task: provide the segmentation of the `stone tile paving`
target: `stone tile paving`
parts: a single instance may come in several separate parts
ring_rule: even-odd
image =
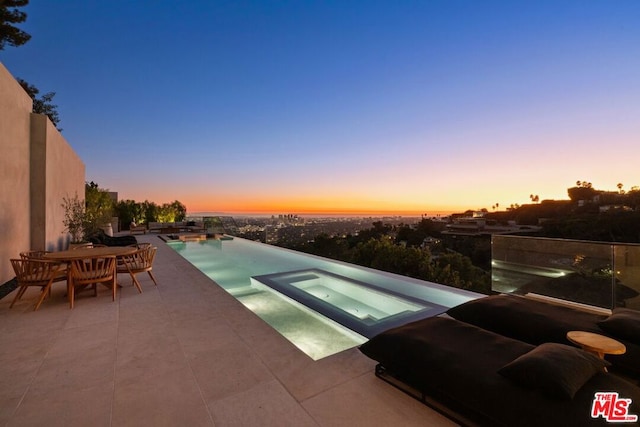
[[[154,268],[159,285],[155,286],[147,275],[139,275],[144,293],[139,294],[126,275],[119,275],[120,290],[116,302],[112,302],[109,291],[102,287],[96,299],[89,293],[79,295],[74,310],[69,310],[64,283],[55,283],[52,294],[35,313],[31,310],[38,291],[30,289],[20,302],[9,310],[13,292],[0,300],[0,425],[5,426],[278,426],[413,426],[454,426],[451,421],[375,377],[373,371],[375,363],[353,349],[316,361],[309,358],[153,235],[136,237],[159,246]]]

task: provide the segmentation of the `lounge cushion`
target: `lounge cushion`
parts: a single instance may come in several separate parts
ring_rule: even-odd
[[[598,372],[602,372],[604,368],[610,364],[594,355],[577,348],[557,343],[546,343],[519,357],[498,370],[500,374],[523,387],[538,390],[552,398],[571,400],[579,389]]]
[[[102,244],[108,246],[122,246],[137,245],[137,239],[132,235],[112,237],[107,235],[101,230],[100,230],[88,238],[91,243],[98,244]]]
[[[485,349],[482,359],[486,364],[483,368],[494,372],[507,362],[536,348],[532,345],[516,341],[465,323],[442,317],[436,317],[415,321],[402,326],[390,329],[377,335],[359,347],[360,351],[370,358],[376,360],[389,368],[401,368],[414,364],[418,365],[418,373],[426,372],[431,377],[434,365],[445,364],[451,360],[452,356],[488,342],[492,344],[491,350]],[[496,362],[498,354],[503,362]],[[455,377],[447,380],[455,381]],[[471,355],[476,361],[479,359]]]
[[[466,418],[473,425],[512,427],[571,427],[603,426],[608,424],[603,418],[593,419],[590,415],[595,391],[616,391],[621,398],[632,400],[629,409],[629,414],[640,414],[640,388],[610,373],[597,372],[577,391],[572,399],[551,397],[537,389],[527,388],[498,373],[501,368],[535,349],[533,345],[505,337],[447,317],[433,317],[388,330],[379,334],[360,347],[361,352],[382,364],[383,378],[392,378],[396,383],[400,381],[411,388],[410,392],[415,397],[437,402],[436,407],[447,408],[450,415]]]
[[[571,308],[534,300],[520,296],[508,295],[498,295],[473,300],[447,310],[448,315],[454,318],[495,332],[502,335],[537,345],[547,342],[555,342],[567,344],[571,344],[566,338],[567,331],[576,330],[598,333],[602,333],[596,322],[606,319],[606,315],[601,315],[575,310]]]
[[[608,318],[602,321],[598,322],[598,326],[611,335],[624,339],[637,344],[640,344],[640,311],[624,308],[616,308]]]
[[[609,336],[622,342],[626,347],[626,353],[619,355],[605,355],[606,359],[612,363],[615,368],[636,379],[640,379],[640,344],[637,333],[630,325],[634,317],[634,310],[614,309],[614,314],[621,313],[617,316],[610,316],[583,311],[560,305],[540,301],[516,295],[494,295],[473,300],[447,310],[449,316],[505,336],[537,345],[547,342],[553,342],[571,345],[566,336],[567,332],[574,330],[590,332]],[[628,339],[624,339],[621,335],[607,331],[607,326],[625,331]]]

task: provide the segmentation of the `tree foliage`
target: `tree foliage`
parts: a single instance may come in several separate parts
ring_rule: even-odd
[[[17,80],[24,90],[33,100],[33,111],[34,113],[47,115],[56,128],[60,131],[62,131],[62,129],[58,127],[60,120],[56,105],[52,103],[56,93],[54,92],[49,92],[39,97],[37,96],[40,92],[38,88],[19,78]]]
[[[372,239],[355,247],[352,251],[350,260],[352,263],[407,276],[415,278],[421,278],[427,280],[434,275],[432,273],[431,254],[429,250],[415,247],[410,247],[394,244],[392,240],[388,238],[382,237],[377,239]]]
[[[143,223],[145,219],[145,213],[142,204],[137,202],[133,200],[120,200],[114,207],[114,215],[118,217],[120,222],[124,228],[133,222],[137,224]]]
[[[482,269],[473,265],[471,259],[457,252],[449,251],[436,254],[422,244],[427,236],[439,235],[434,223],[426,218],[414,228],[403,225],[396,228],[378,222],[374,223],[372,228],[359,232],[357,236],[333,237],[323,234],[316,236],[314,240],[293,248],[297,250],[397,274],[488,294],[492,291],[490,274]]]
[[[427,237],[437,236],[440,234],[440,230],[432,220],[424,218],[414,227],[406,225],[400,225],[396,231],[396,243],[404,242],[409,246],[421,246]]]
[[[79,198],[77,193],[72,197],[63,197],[63,201],[61,205],[65,211],[65,215],[63,222],[65,229],[64,231],[70,234],[72,243],[78,243],[84,241],[85,231],[85,202]]]
[[[164,222],[170,222],[183,221],[186,216],[186,207],[180,202],[176,200],[176,201],[170,203],[166,203],[160,206],[158,210],[157,217],[157,221]]]
[[[31,37],[29,34],[17,28],[14,24],[19,24],[25,22],[27,17],[26,13],[17,9],[27,5],[30,0],[2,0],[0,3],[0,50],[4,50],[6,45],[17,47],[22,45],[29,41]]]
[[[113,201],[107,189],[101,189],[95,182],[85,183],[85,231],[86,235],[90,235],[98,231],[100,228],[109,223],[113,215]]]
[[[172,222],[183,221],[186,217],[186,207],[181,202],[177,201],[160,205],[146,200],[143,202],[137,202],[133,200],[122,200],[117,203],[114,208],[114,213],[119,219],[124,228],[128,227],[132,222],[139,224],[154,222]]]
[[[29,0],[0,0],[0,51],[4,49],[6,45],[17,47],[22,45],[30,40],[32,36],[13,25],[26,22],[27,14],[18,9],[29,4]],[[47,115],[56,128],[60,131],[63,130],[59,126],[60,119],[57,109],[57,105],[53,104],[53,99],[56,93],[52,92],[45,93],[40,97],[37,96],[40,92],[38,88],[19,78],[17,80],[33,101],[33,111],[34,113]]]
[[[615,211],[601,214],[583,214],[557,218],[547,221],[543,225],[543,231],[539,234],[545,237],[581,240],[633,243],[640,243],[640,212],[632,211]]]
[[[572,187],[567,190],[569,197],[572,201],[589,200],[593,199],[599,192],[593,188],[589,182],[587,186],[584,185],[580,186]]]

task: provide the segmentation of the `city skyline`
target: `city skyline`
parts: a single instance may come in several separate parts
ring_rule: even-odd
[[[618,182],[627,189],[640,183],[633,158],[640,158],[640,101],[639,2],[633,1],[447,2],[265,2],[82,2],[63,0],[56,2],[31,2],[25,9],[28,21],[18,26],[33,36],[27,45],[0,50],[0,60],[15,77],[25,79],[45,93],[54,90],[64,136],[86,164],[86,179],[127,199],[185,203],[189,213],[206,212],[260,214],[278,213],[363,215],[431,215],[528,203],[530,193],[545,199],[568,199],[566,190],[580,180],[590,180],[595,188],[614,191]]]

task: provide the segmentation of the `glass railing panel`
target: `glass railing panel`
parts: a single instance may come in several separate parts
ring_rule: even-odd
[[[235,234],[237,231],[237,225],[232,217],[226,216],[188,216],[185,221],[190,221],[201,222],[204,226],[204,228],[208,234]]]
[[[611,308],[613,304],[612,283],[613,261],[612,256],[613,246],[609,243],[515,236],[496,236],[492,237],[492,291],[502,293],[537,294],[604,308]]]
[[[614,248],[615,293],[615,298],[616,306],[621,307],[625,307],[640,310],[640,245],[622,244],[616,244]]]

